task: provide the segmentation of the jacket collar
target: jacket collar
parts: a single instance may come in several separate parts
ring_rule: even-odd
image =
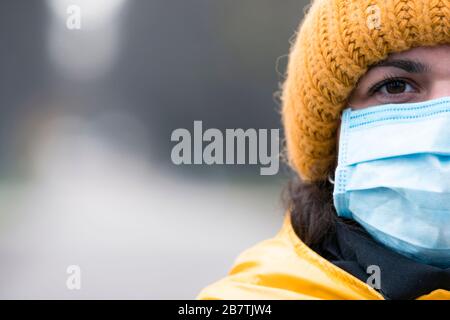
[[[378,284],[379,292],[387,299],[414,299],[439,289],[450,290],[450,268],[443,269],[414,261],[395,252],[374,241],[360,226],[351,226],[347,224],[342,220],[339,220],[336,225],[335,233],[323,246],[320,253],[330,261],[330,262],[348,272],[360,280],[366,282],[372,274],[367,272],[375,267],[379,273]]]

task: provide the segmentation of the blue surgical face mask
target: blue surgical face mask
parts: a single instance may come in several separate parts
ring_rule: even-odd
[[[381,105],[361,110],[347,109],[343,111],[340,136],[338,164],[335,174],[334,203],[339,216],[355,220],[376,240],[393,250],[417,261],[444,268],[450,267],[450,96],[418,103]]]

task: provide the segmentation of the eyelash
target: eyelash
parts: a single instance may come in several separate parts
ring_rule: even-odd
[[[374,95],[377,92],[384,86],[389,83],[395,81],[400,81],[405,82],[410,85],[414,87],[416,86],[411,83],[411,80],[406,79],[404,78],[388,75],[384,78],[384,79],[370,87],[368,91],[370,96]]]

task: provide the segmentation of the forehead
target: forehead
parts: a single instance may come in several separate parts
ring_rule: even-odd
[[[391,54],[386,61],[389,61],[403,59],[413,60],[425,64],[429,66],[431,71],[444,71],[450,74],[450,44],[445,44],[447,45],[442,45],[430,47],[419,47],[408,50],[403,52]]]

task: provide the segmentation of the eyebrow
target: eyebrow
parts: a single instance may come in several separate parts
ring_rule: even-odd
[[[379,67],[394,67],[402,69],[410,73],[422,73],[430,71],[431,68],[427,65],[416,61],[404,59],[396,59],[394,60],[385,60],[377,63],[371,66],[370,68]]]

